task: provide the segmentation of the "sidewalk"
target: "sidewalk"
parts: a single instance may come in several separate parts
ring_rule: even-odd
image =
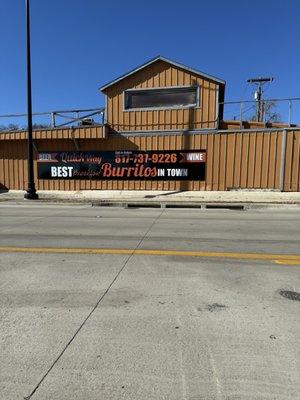
[[[83,190],[81,191],[38,191],[39,197],[39,202],[86,203],[91,203],[95,206],[128,206],[132,206],[181,207],[213,207],[217,208],[223,206],[262,206],[281,206],[300,207],[300,192],[283,192],[255,190],[215,191],[206,192],[200,191],[185,191],[181,192],[165,191],[149,191],[107,190],[103,191],[99,190]],[[9,201],[17,202],[24,201],[24,191],[11,190],[11,191],[0,193],[0,202]]]

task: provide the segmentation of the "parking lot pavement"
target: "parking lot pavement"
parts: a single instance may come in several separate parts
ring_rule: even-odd
[[[159,210],[107,210],[84,207],[5,207],[0,207],[0,308],[1,315],[0,398],[4,400],[29,398],[36,399],[182,399],[186,400],[239,399],[295,399],[300,391],[299,370],[299,301],[281,296],[281,289],[299,293],[299,265],[287,262],[278,265],[273,260],[218,257],[188,257],[162,253],[164,249],[220,252],[296,254],[299,249],[299,215],[294,212],[218,212]],[[111,254],[63,253],[36,253],[29,249],[20,254],[12,249],[28,246],[66,249],[111,248]],[[126,254],[112,254],[114,249],[162,249],[161,255],[138,254],[133,251]],[[5,247],[12,247],[6,251],[1,251]]]

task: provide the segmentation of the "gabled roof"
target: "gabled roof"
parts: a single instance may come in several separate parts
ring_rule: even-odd
[[[225,81],[195,69],[186,66],[182,64],[178,63],[159,55],[159,56],[156,57],[143,64],[110,82],[101,87],[99,90],[103,91],[104,90],[122,80],[133,74],[146,67],[158,61],[163,61],[169,64],[193,73],[200,76],[204,77],[221,84],[225,85]]]

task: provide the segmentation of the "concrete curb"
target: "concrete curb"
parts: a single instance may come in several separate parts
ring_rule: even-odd
[[[271,208],[300,208],[300,192],[285,192],[244,190],[225,192],[178,192],[146,191],[115,191],[110,191],[38,191],[40,199],[29,203],[37,203],[85,204],[89,204],[100,207],[115,207],[138,208],[142,207],[165,208],[190,208],[213,209],[221,209],[244,210],[252,208],[260,209]],[[0,193],[0,202],[16,202],[19,204],[23,203],[25,191],[11,191]]]

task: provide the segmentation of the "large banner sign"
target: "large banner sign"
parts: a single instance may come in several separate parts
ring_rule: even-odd
[[[205,150],[185,150],[163,151],[139,151],[124,150],[120,151],[105,151],[43,152],[38,154],[38,179],[71,179],[100,180],[104,179],[111,180],[141,180],[145,179],[154,180],[205,180],[205,172],[206,154]]]

